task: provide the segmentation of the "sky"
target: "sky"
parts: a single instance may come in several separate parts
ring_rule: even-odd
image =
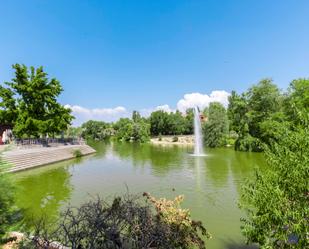
[[[59,99],[62,104],[70,106],[77,117],[75,121],[76,125],[89,119],[97,119],[109,121],[130,115],[132,110],[138,110],[145,115],[156,109],[171,111],[177,109],[182,110],[193,105],[206,106],[212,101],[219,101],[226,105],[227,97],[232,90],[242,92],[263,78],[271,78],[283,90],[287,88],[292,79],[309,76],[309,0],[202,0],[96,0],[2,0],[0,7],[0,82],[9,81],[13,76],[11,65],[15,63],[22,63],[28,66],[43,66],[50,76],[59,79],[64,89]]]

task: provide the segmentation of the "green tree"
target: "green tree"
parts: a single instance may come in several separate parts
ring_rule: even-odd
[[[152,112],[149,118],[151,134],[156,136],[160,134],[163,135],[168,135],[169,133],[168,118],[169,114],[166,112],[161,110],[157,110],[159,111]]]
[[[252,86],[248,91],[239,96],[234,90],[229,98],[228,115],[230,122],[230,129],[237,132],[238,137],[235,143],[235,150],[256,151],[260,151],[263,143],[269,144],[274,140],[278,140],[283,132],[280,128],[280,124],[285,121],[285,117],[282,108],[283,97],[278,88],[270,79],[265,79],[260,81],[257,85]],[[276,127],[273,129],[268,129],[272,127]]]
[[[150,126],[148,122],[143,118],[140,118],[136,119],[136,123],[135,121],[128,118],[122,118],[117,121],[117,122],[113,124],[113,128],[114,128],[116,133],[116,137],[118,140],[127,141],[147,142],[150,138]]]
[[[281,97],[280,92],[277,86],[269,79],[262,79],[258,84],[251,87],[246,94],[248,108],[248,112],[245,114],[248,118],[249,122],[249,132],[251,136],[258,138],[261,136],[260,124],[264,121],[271,118],[273,114],[277,113],[281,109],[280,102]]]
[[[229,103],[227,113],[230,123],[230,130],[234,131],[238,133],[242,130],[244,125],[249,122],[246,119],[246,114],[248,111],[248,106],[247,101],[244,95],[239,95],[234,91],[232,91],[231,94],[228,99],[229,99]]]
[[[0,123],[3,124],[14,124],[17,118],[18,113],[17,109],[17,105],[16,100],[14,97],[14,93],[10,88],[6,88],[0,85],[0,100],[1,98],[0,105]]]
[[[168,114],[167,123],[166,127],[167,127],[168,130],[165,131],[165,134],[174,135],[181,135],[185,133],[186,129],[186,121],[182,114],[178,110],[174,113],[172,112]]]
[[[133,111],[132,116],[132,120],[135,122],[139,122],[137,121],[141,120],[141,116],[139,112],[137,111]]]
[[[157,110],[159,111],[152,112],[149,118],[151,135],[157,136],[158,135],[173,135],[192,134],[193,132],[193,111],[188,109],[185,115],[178,111],[168,113],[162,110]]]
[[[82,132],[81,134],[83,138],[87,139],[102,140],[107,138],[111,136],[113,134],[112,133],[110,129],[110,125],[107,123],[102,121],[98,121],[90,120],[85,123],[82,124],[81,129],[82,127]]]
[[[309,229],[308,225],[309,209],[309,195],[309,181],[309,129],[307,128],[294,131],[290,131],[286,128],[286,135],[279,141],[266,148],[265,153],[269,168],[264,171],[257,171],[253,180],[249,181],[243,188],[241,202],[241,207],[247,211],[248,218],[244,219],[243,226],[243,232],[249,242],[259,243],[262,248],[297,248],[301,249],[309,247],[308,237]]]
[[[0,120],[14,125],[14,133],[17,137],[30,136],[37,137],[48,134],[53,135],[65,130],[71,122],[73,118],[70,109],[66,108],[57,102],[57,98],[63,90],[59,81],[54,78],[49,80],[42,67],[37,68],[31,67],[29,69],[24,65],[16,64],[12,66],[15,71],[15,78],[13,78],[11,82],[4,82],[7,87],[1,86],[0,91],[0,96],[2,100],[0,116]]]
[[[284,109],[286,114],[288,118],[295,126],[302,125],[304,120],[308,120],[309,110],[309,79],[298,79],[292,81],[288,89],[287,97],[285,101]],[[303,113],[303,117],[300,116],[299,113]]]
[[[193,134],[194,132],[194,125],[193,127],[194,119],[194,113],[192,108],[188,109],[187,108],[184,118],[185,126],[185,130],[184,134]]]
[[[78,138],[82,136],[82,131],[83,133],[82,127],[77,127],[69,126],[67,130],[65,135],[68,137],[71,137]]]
[[[210,103],[208,110],[208,120],[204,125],[204,130],[203,128],[205,143],[205,145],[211,147],[217,147],[225,145],[228,132],[228,119],[227,115],[226,110],[223,105],[217,102],[212,102],[214,103]]]

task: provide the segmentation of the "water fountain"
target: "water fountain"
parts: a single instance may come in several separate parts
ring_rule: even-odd
[[[203,145],[203,140],[201,124],[200,115],[198,107],[194,107],[194,140],[195,138],[194,155],[196,156],[204,156]]]

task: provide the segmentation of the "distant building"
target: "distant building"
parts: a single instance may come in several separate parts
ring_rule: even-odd
[[[203,123],[208,121],[208,117],[205,115],[201,113],[200,114],[200,119],[202,123],[203,121]]]

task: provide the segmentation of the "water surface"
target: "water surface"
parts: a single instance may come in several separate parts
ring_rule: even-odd
[[[237,203],[240,193],[241,185],[245,179],[251,176],[255,167],[264,167],[265,163],[262,154],[237,152],[230,148],[212,149],[205,149],[207,156],[203,157],[192,157],[193,148],[188,147],[143,145],[127,143],[92,143],[97,150],[97,154],[79,159],[55,164],[15,174],[18,188],[18,205],[26,209],[27,217],[37,216],[46,213],[51,217],[56,217],[63,208],[70,203],[72,205],[78,205],[87,199],[98,194],[104,197],[109,197],[126,192],[127,186],[131,193],[149,192],[156,197],[162,197],[173,198],[181,193],[185,195],[184,207],[189,208],[194,219],[201,220],[213,237],[211,240],[207,241],[207,248],[213,249],[230,248],[252,248],[250,247],[242,247],[244,240],[240,232],[240,218],[245,216],[238,208]]]

